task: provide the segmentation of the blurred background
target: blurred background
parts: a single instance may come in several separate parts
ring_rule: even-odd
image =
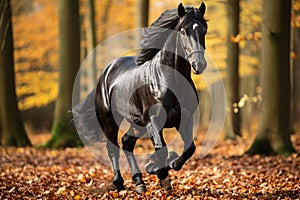
[[[261,30],[262,0],[239,0],[239,7],[234,8],[231,0],[205,0],[207,8],[205,17],[208,21],[208,32],[206,38],[206,51],[220,72],[225,83],[228,77],[237,76],[236,88],[226,85],[228,97],[235,100],[228,100],[227,111],[239,117],[233,124],[234,133],[247,137],[256,134],[262,97],[260,80],[261,72]],[[59,74],[58,70],[59,50],[59,29],[57,1],[39,0],[12,0],[12,12],[14,47],[16,88],[18,106],[21,111],[26,131],[35,145],[44,142],[38,139],[41,134],[46,138],[50,135],[54,112],[54,106],[58,93],[58,80]],[[200,7],[201,2],[193,0],[151,0],[147,1],[139,0],[80,0],[80,61],[84,61],[86,57],[97,44],[106,45],[104,41],[118,33],[149,25],[165,10],[176,8],[181,1],[186,6]],[[293,0],[292,4],[291,27],[291,76],[293,88],[299,88],[300,80],[299,74],[300,68],[297,45],[295,45],[300,38],[300,0]],[[197,87],[200,100],[200,129],[206,131],[210,118],[210,99],[207,88],[201,77],[193,77]],[[294,89],[292,95],[291,132],[298,132],[300,123],[300,93]],[[93,86],[89,81],[98,77],[84,69],[81,75],[80,96],[84,97]],[[103,50],[100,61],[97,57],[97,67],[101,70],[109,61],[112,55],[119,55],[120,49],[115,49],[109,44],[109,51]],[[232,44],[238,47],[238,52],[233,59],[238,60],[236,68],[230,71],[227,67],[230,61],[228,54]],[[127,45],[129,50],[133,48],[139,40],[138,36],[128,36]],[[235,12],[238,12],[238,28],[234,24]],[[122,54],[132,55],[136,52],[129,52],[125,49]],[[231,126],[227,119],[224,130]],[[238,29],[237,33],[231,32]]]

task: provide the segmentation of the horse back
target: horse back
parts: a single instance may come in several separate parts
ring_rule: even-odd
[[[116,86],[125,84],[122,77],[123,75],[124,77],[124,73],[129,73],[133,68],[137,67],[135,60],[136,58],[132,56],[127,56],[129,57],[121,57],[114,60],[109,64],[107,66],[103,71],[98,81],[96,88],[95,104],[96,108],[96,112],[99,114],[101,118],[105,117],[112,112],[112,103],[111,101],[112,95]],[[129,81],[124,81],[127,82]]]

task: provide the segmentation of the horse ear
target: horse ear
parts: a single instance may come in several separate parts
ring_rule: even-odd
[[[202,2],[200,8],[199,6],[199,10],[202,16],[204,16],[206,10],[206,6],[204,2]]]
[[[178,7],[178,14],[180,17],[181,18],[186,14],[185,10],[181,2]]]

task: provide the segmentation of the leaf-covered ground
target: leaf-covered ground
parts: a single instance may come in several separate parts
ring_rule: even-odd
[[[235,142],[228,142],[220,141],[209,155],[203,159],[197,158],[195,155],[180,172],[170,171],[170,177],[173,188],[173,192],[167,192],[159,188],[159,183],[156,176],[144,174],[144,179],[147,185],[148,192],[141,195],[134,192],[134,185],[131,180],[129,172],[124,174],[126,190],[120,192],[114,191],[106,192],[112,178],[111,169],[96,161],[92,155],[84,149],[44,150],[32,148],[0,148],[0,155],[1,160],[0,167],[0,199],[14,199],[18,198],[29,199],[140,199],[260,199],[300,199],[300,158],[298,154],[293,154],[287,157],[281,156],[240,156],[243,152],[250,145],[251,141],[241,141]],[[292,137],[294,146],[299,153],[300,151],[300,135]]]

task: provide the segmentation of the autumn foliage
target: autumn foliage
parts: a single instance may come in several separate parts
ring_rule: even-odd
[[[55,100],[57,96],[58,62],[58,23],[57,6],[55,1],[37,0],[23,1],[13,1],[13,8],[14,14],[13,18],[15,49],[15,61],[17,88],[17,94],[19,98],[19,109],[26,110],[31,108],[44,106]],[[105,24],[102,20],[105,14],[104,9],[110,1],[95,1],[97,37],[97,43],[99,43],[107,38],[123,31],[135,28],[132,18],[135,12],[135,5],[133,0],[128,0],[117,3],[111,3],[107,16],[108,20]],[[225,68],[226,52],[226,16],[224,5],[217,2],[212,2],[208,5],[210,10],[205,18],[209,19],[209,29],[207,39],[207,51],[212,57],[216,66],[221,70]],[[250,43],[255,48],[258,44],[260,38],[259,29],[260,19],[259,14],[261,9],[258,3],[253,3],[248,11],[242,12],[242,22],[243,22],[241,35],[232,37],[232,41],[240,43],[241,47],[244,47]],[[151,1],[149,23],[153,22],[164,10],[177,7],[177,3],[169,0],[163,3]],[[257,58],[246,54],[241,55],[242,64],[241,73],[245,75],[255,73],[256,68],[251,67],[258,64]],[[87,8],[86,1],[82,0],[80,13],[82,17],[82,29],[87,29],[87,22],[85,18]],[[205,84],[200,80],[196,80],[199,89],[205,88]],[[247,25],[245,21],[250,19],[251,26]],[[86,48],[86,42],[82,42],[82,48]],[[133,43],[134,39],[129,39],[127,43]],[[192,3],[188,1],[182,2],[188,5]],[[250,5],[243,3],[243,8]],[[117,11],[122,9],[122,12]],[[254,1],[259,2],[259,0]]]
[[[15,51],[15,64],[17,87],[17,94],[19,98],[19,107],[22,111],[31,108],[44,106],[55,100],[57,96],[58,62],[58,19],[56,2],[43,0],[18,1],[14,0],[12,8],[14,12],[13,21],[13,27]],[[258,55],[261,37],[260,27],[261,23],[261,0],[254,0],[250,2],[241,1],[241,30],[239,34],[231,37],[231,41],[238,43],[241,49],[240,66],[240,74],[243,76],[259,73],[259,59]],[[95,1],[97,37],[97,43],[99,43],[107,38],[123,31],[133,29],[135,26],[132,20],[135,12],[135,1],[131,0],[125,0],[118,3],[112,3],[107,16],[108,20],[105,24],[102,21],[105,15],[104,10],[109,1]],[[226,66],[226,26],[227,22],[225,5],[217,1],[208,3],[208,10],[206,18],[209,20],[209,29],[207,37],[207,51],[212,58],[216,66],[222,71]],[[168,0],[163,3],[155,1],[151,1],[149,23],[153,22],[165,9],[175,8],[178,3]],[[80,13],[82,17],[82,29],[87,29],[87,22],[85,18],[87,8],[86,1],[80,0],[81,8]],[[292,27],[299,27],[299,16],[292,14]],[[199,89],[205,89],[205,84],[198,78],[196,82]],[[299,10],[299,1],[294,1],[293,8],[295,11]],[[196,3],[185,0],[183,4],[192,5]],[[82,42],[82,48],[86,48],[86,42]],[[291,52],[292,57],[297,56],[295,52]],[[129,39],[129,43],[135,42]],[[123,12],[116,12],[121,9]]]
[[[148,191],[142,194],[138,194],[134,190],[135,186],[128,172],[124,174],[126,191],[108,191],[107,189],[113,178],[111,168],[97,161],[89,152],[84,149],[46,150],[40,150],[32,148],[0,148],[1,161],[0,170],[0,199],[32,198],[53,199],[151,199],[270,199],[296,199],[300,198],[299,170],[300,166],[300,157],[296,153],[287,157],[281,156],[240,156],[251,144],[252,140],[242,140],[237,142],[219,142],[208,156],[201,159],[195,155],[180,172],[170,171],[170,177],[173,188],[173,192],[167,192],[160,188],[159,181],[155,175],[144,174],[144,178]],[[293,136],[292,140],[296,149],[300,152],[300,136]]]
[[[235,141],[219,141],[207,157],[200,159],[196,154],[180,172],[170,171],[170,177],[173,188],[173,192],[166,192],[160,188],[158,179],[152,175],[144,174],[144,178],[148,191],[140,195],[135,192],[130,173],[124,173],[126,191],[107,191],[113,177],[111,168],[98,161],[85,149],[59,149],[55,150],[47,149],[4,147],[0,147],[0,199],[36,198],[41,199],[300,199],[300,179],[299,175],[300,163],[299,155],[293,154],[286,156],[241,156],[251,145],[254,136],[250,131],[243,139],[239,138]],[[16,90],[18,97],[18,106],[23,112],[32,108],[45,107],[56,100],[58,91],[58,18],[56,1],[42,0],[13,0],[13,27],[16,81]],[[230,41],[238,44],[241,49],[240,62],[240,77],[256,76],[260,75],[261,26],[261,0],[241,1],[241,30],[239,34],[230,37]],[[135,11],[135,0],[114,1],[108,0],[95,1],[97,37],[98,43],[120,32],[134,28],[133,18]],[[227,52],[226,43],[227,34],[226,25],[227,21],[224,1],[207,1],[208,7],[207,18],[209,27],[206,41],[208,53],[225,79],[226,56]],[[242,94],[239,102],[233,104],[234,112],[238,112],[248,105],[262,103],[261,88],[255,81],[252,93]],[[150,4],[150,22],[157,18],[164,10],[176,7],[178,2],[171,0],[160,1],[152,0]],[[81,29],[87,29],[86,14],[86,0],[80,0],[81,6],[80,14],[82,18]],[[293,28],[300,28],[300,16],[292,13],[291,24]],[[205,84],[201,78],[193,77],[198,89],[202,91],[207,89]],[[300,152],[300,138],[297,134],[292,136],[293,145],[296,151]],[[300,12],[300,0],[293,0],[293,11]],[[199,2],[183,0],[184,4],[193,5]],[[251,124],[251,119],[247,117],[250,130],[258,124]],[[295,52],[291,52],[291,58],[295,59],[299,55]],[[82,40],[80,48],[86,48],[86,41]],[[32,141],[39,136],[29,134]],[[128,45],[134,42],[133,38],[128,38]],[[103,13],[106,7],[110,8],[108,13]],[[200,107],[207,104],[202,100]],[[245,86],[250,85],[245,78]],[[197,147],[202,146],[199,141]]]

